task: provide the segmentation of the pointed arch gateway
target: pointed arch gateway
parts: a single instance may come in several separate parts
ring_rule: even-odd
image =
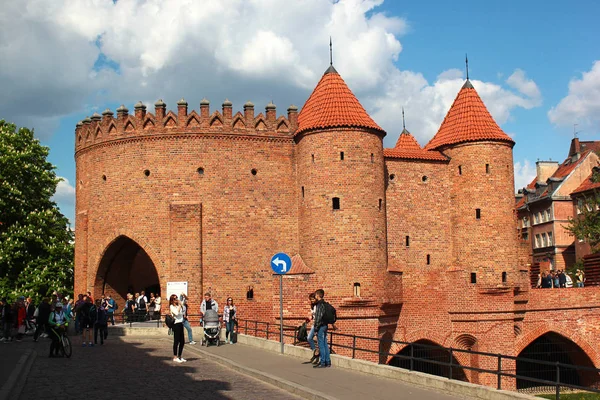
[[[430,340],[423,339],[415,342],[405,347],[397,353],[400,357],[393,357],[388,363],[388,365],[406,369],[411,369],[411,359],[410,361],[411,351],[413,357],[412,370],[442,377],[449,377],[451,372],[454,380],[468,381],[464,371],[456,357],[450,353],[447,349]],[[452,372],[448,365],[442,365],[439,363],[450,363],[450,359],[452,362]]]
[[[554,331],[548,331],[535,339],[530,343],[518,354],[516,364],[516,374],[519,376],[555,382],[556,378],[556,368],[552,365],[544,365],[527,360],[535,360],[550,363],[572,364],[590,368],[595,368],[593,361],[587,353],[574,341]],[[587,370],[570,368],[560,366],[560,383],[590,387],[596,387],[600,382],[600,377],[597,373]],[[517,379],[517,390],[527,390],[533,387],[540,389],[546,385],[525,379]]]
[[[127,293],[132,293],[144,290],[148,297],[152,293],[160,293],[161,287],[157,267],[150,256],[139,243],[127,236],[119,235],[106,248],[99,263],[96,276],[94,297],[98,298],[102,293],[111,294],[118,304],[121,310],[124,306]]]

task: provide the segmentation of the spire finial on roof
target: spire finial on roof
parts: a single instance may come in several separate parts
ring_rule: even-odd
[[[403,128],[403,132],[406,128],[405,127],[405,116],[404,109],[402,106],[402,112]]]
[[[332,39],[330,35],[330,45],[329,43],[330,47],[330,66],[332,66],[333,65],[332,60]]]
[[[469,80],[469,76],[468,63],[468,56],[469,55],[465,54],[466,71],[466,79]]]
[[[577,134],[580,132],[576,130],[576,128],[578,125],[579,124],[575,123],[573,125],[573,132],[574,138],[577,138]]]

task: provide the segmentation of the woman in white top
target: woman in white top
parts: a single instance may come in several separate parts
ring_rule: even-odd
[[[180,303],[177,295],[174,294],[170,296],[169,303],[170,314],[174,318],[175,322],[173,328],[173,336],[174,340],[173,345],[173,361],[175,362],[182,363],[188,361],[182,358],[182,353],[184,345],[184,335],[183,326],[184,314],[182,305]]]

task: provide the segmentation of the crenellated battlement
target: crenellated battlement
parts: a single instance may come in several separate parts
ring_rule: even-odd
[[[76,152],[95,144],[122,139],[130,139],[135,137],[180,134],[230,134],[235,136],[262,137],[273,137],[292,138],[297,127],[298,113],[298,107],[291,105],[287,110],[287,117],[276,115],[276,106],[271,102],[265,106],[265,113],[255,115],[254,104],[248,101],[244,104],[243,113],[239,111],[233,115],[233,103],[226,99],[223,103],[221,110],[216,110],[211,113],[209,100],[203,99],[200,103],[199,113],[195,110],[189,112],[188,105],[184,98],[177,102],[177,112],[167,110],[167,106],[161,99],[154,104],[154,114],[147,111],[147,107],[141,101],[135,104],[133,114],[122,104],[116,111],[116,118],[110,109],[106,109],[102,114],[95,113],[76,124],[75,132],[76,136],[75,147]]]

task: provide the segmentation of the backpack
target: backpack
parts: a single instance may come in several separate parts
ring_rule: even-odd
[[[306,323],[305,321],[301,326],[298,327],[297,337],[296,337],[299,342],[303,342],[307,341],[307,335],[308,337]]]
[[[330,303],[326,302],[324,302],[324,311],[322,319],[323,324],[334,324],[337,320],[337,315],[336,310]]]
[[[172,329],[174,327],[175,321],[174,317],[172,315],[168,314],[165,317],[165,324],[168,328]]]

